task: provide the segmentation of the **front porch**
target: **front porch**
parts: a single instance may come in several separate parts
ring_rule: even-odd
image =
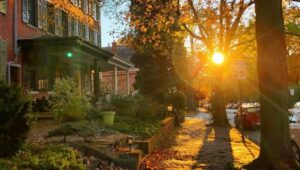
[[[71,77],[78,83],[78,87],[81,93],[86,93],[92,95],[97,95],[101,94],[100,83],[102,75],[108,72],[113,72],[111,79],[112,81],[108,82],[112,88],[112,93],[118,95],[118,70],[122,70],[126,72],[126,77],[125,81],[126,85],[125,93],[126,95],[130,93],[130,85],[129,81],[130,71],[134,66],[131,62],[121,59],[113,54],[82,40],[78,37],[39,37],[41,38],[18,40],[21,46],[22,60],[22,85],[35,99],[44,96],[48,96],[51,92],[56,81],[64,77]]]

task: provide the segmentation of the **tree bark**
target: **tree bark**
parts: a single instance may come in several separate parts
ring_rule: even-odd
[[[292,152],[290,140],[288,114],[287,115],[288,107],[288,89],[287,60],[287,55],[286,44],[284,34],[284,25],[282,13],[282,0],[258,0],[255,2],[256,20],[257,58],[258,74],[261,105],[261,134],[260,153],[259,157],[247,166],[245,167],[248,169],[272,169],[276,170],[289,169],[296,169],[296,164]]]
[[[215,77],[213,92],[212,101],[212,109],[211,111],[213,119],[213,123],[210,125],[217,126],[228,126],[230,125],[228,121],[227,114],[226,115],[225,103],[222,88],[222,67],[220,66],[221,67],[216,66]]]

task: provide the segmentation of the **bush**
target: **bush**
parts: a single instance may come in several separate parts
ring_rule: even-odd
[[[157,119],[161,119],[165,117],[165,110],[166,110],[164,106],[159,104],[155,102],[151,99],[146,97],[140,96],[138,96],[137,107],[136,114],[139,119],[144,120]]]
[[[70,78],[63,78],[63,79],[59,81],[55,84],[53,92],[54,92],[51,103],[52,105],[52,111],[57,119],[64,122],[81,120],[82,119],[86,117],[87,113],[91,106],[89,101],[86,95],[82,93],[80,96],[79,90],[75,82]]]
[[[137,98],[133,96],[127,96],[123,97],[119,96],[114,96],[112,100],[112,104],[116,107],[116,113],[121,116],[136,117],[137,105]]]
[[[155,134],[159,130],[160,126],[160,121],[156,120],[141,121],[141,120],[135,118],[121,117],[116,117],[116,121],[113,127],[112,126],[113,129],[118,131],[124,133],[137,137],[140,139],[146,139],[150,137]]]
[[[27,113],[30,107],[30,99],[23,95],[21,88],[16,85],[12,85],[10,86],[4,83],[5,82],[0,82],[0,157],[10,156],[16,153],[24,142],[26,138],[27,133],[29,130],[30,117],[28,113]]]
[[[175,92],[177,93],[171,93],[170,95],[170,99],[171,103],[175,109],[180,110],[184,110],[186,106],[186,97],[184,93],[180,92]]]
[[[51,145],[44,147],[36,147],[31,146],[22,151],[15,156],[8,160],[0,159],[0,169],[6,170],[7,169],[30,169],[47,170],[51,169],[52,170],[70,170],[68,169],[81,170],[86,169],[82,161],[79,159],[80,157],[79,153],[72,148],[61,145]]]
[[[135,95],[137,96],[128,96],[122,97],[118,96],[113,98],[112,102],[116,107],[117,114],[120,116],[125,116],[138,118],[144,120],[155,119],[159,119],[164,118],[165,107],[155,102],[151,99],[140,95]]]

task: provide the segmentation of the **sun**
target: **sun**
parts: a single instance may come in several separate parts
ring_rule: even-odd
[[[224,59],[224,55],[223,54],[219,52],[215,52],[212,56],[212,60],[215,64],[219,64],[218,65],[223,63]]]

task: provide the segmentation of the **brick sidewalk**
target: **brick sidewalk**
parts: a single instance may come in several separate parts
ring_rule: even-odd
[[[187,119],[172,137],[169,142],[165,141],[160,148],[156,149],[143,163],[140,169],[166,169],[170,170],[187,169],[204,169],[215,170],[240,169],[240,167],[250,162],[258,156],[259,152],[259,147],[255,144],[248,140],[247,139],[245,145],[242,141],[240,133],[236,129],[232,128],[210,127],[205,126],[206,121],[202,119]]]

